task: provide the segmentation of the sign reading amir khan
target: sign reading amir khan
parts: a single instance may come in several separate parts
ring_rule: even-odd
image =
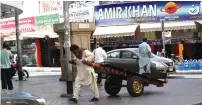
[[[115,4],[103,5],[95,6],[94,10],[95,14],[95,22],[96,26],[116,25],[136,24],[137,23],[156,22],[160,22],[160,19],[166,19],[166,21],[170,21],[189,20],[197,20],[202,19],[202,2],[200,1],[157,1],[153,2],[139,2],[123,3]]]

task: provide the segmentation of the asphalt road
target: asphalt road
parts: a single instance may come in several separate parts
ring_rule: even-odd
[[[182,76],[173,76],[171,77],[170,77],[168,82],[165,86],[160,88],[153,86],[146,87],[144,92],[142,96],[138,97],[130,97],[126,89],[127,88],[122,88],[121,92],[117,95],[120,95],[116,97],[111,97],[107,94],[106,93],[103,87],[99,87],[100,95],[100,101],[95,103],[92,103],[88,101],[92,98],[92,94],[89,90],[88,87],[82,87],[81,92],[81,97],[80,97],[78,105],[195,105],[193,104],[201,105],[202,105],[202,104],[198,104],[197,103],[202,103],[202,78],[194,78],[196,79],[190,78],[185,78]],[[31,93],[38,96],[45,98],[47,105],[70,105],[70,104],[67,99],[68,98],[60,98],[60,94],[65,93],[66,88],[65,86],[65,82],[59,82],[58,80],[60,76],[58,75],[38,76],[34,75],[36,76],[32,76],[26,81],[15,81],[15,77],[13,80],[15,90],[17,90]]]

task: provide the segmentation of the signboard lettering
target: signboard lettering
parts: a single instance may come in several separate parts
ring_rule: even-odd
[[[19,24],[20,24],[19,27],[21,33],[30,32],[35,32],[35,22],[34,17],[27,17],[29,18],[24,18],[20,19]],[[0,23],[0,27],[1,31],[0,29],[0,34],[6,34],[8,35],[12,33],[15,33],[16,29],[15,24],[15,20],[10,20],[6,21],[1,21]]]
[[[193,20],[201,20],[202,18],[202,1],[152,1],[148,2],[130,2],[126,3],[112,4],[95,6],[94,10],[95,22],[96,26],[116,25],[120,25],[135,24],[150,22],[160,22],[160,19],[164,19],[167,21],[174,21]]]

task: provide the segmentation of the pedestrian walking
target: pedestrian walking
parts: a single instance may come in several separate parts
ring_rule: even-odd
[[[0,64],[1,68],[1,77],[2,89],[14,90],[13,89],[13,85],[11,80],[12,76],[11,62],[12,56],[11,51],[8,50],[9,47],[8,46],[5,42],[3,45],[3,47],[0,52],[1,56],[1,66]]]
[[[82,48],[80,48],[76,45],[71,45],[70,50],[76,57],[74,60],[70,61],[70,63],[78,65],[77,66],[77,75],[75,81],[75,85],[73,97],[68,100],[71,101],[75,103],[77,103],[77,102],[79,98],[80,93],[80,89],[82,85],[88,85],[94,96],[90,101],[90,102],[95,101],[99,101],[99,93],[96,81],[97,80],[96,78],[96,74],[93,67],[87,66],[89,65],[84,64],[85,61],[93,61],[94,59],[94,54],[89,51]]]
[[[94,56],[94,62],[96,63],[100,63],[104,62],[104,59],[107,58],[107,55],[104,49],[103,50],[104,44],[103,43],[99,43],[99,47],[94,50],[93,52]],[[97,85],[100,86],[104,85],[102,83],[102,73],[99,72],[99,70],[95,70],[96,72],[97,73],[98,73]]]
[[[152,52],[151,54],[151,49],[149,45],[147,43],[147,38],[144,38],[143,41],[143,43],[139,45],[139,69],[140,67],[139,73],[141,74],[145,72],[150,73],[151,73],[150,66],[150,60],[151,56]]]

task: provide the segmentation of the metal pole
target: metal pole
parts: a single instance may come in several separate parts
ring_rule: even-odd
[[[63,1],[63,6],[64,22],[64,40],[65,56],[65,67],[66,73],[65,71],[66,77],[66,82],[67,94],[62,94],[61,97],[72,97],[73,93],[73,88],[72,73],[72,67],[69,63],[69,60],[71,60],[70,45],[71,45],[70,41],[71,43],[70,36],[70,29],[69,14],[69,7],[70,1]]]
[[[19,15],[17,14],[19,14],[17,9],[15,7],[15,19],[16,33],[17,48],[17,54],[18,60],[17,64],[18,62],[18,77],[19,81],[23,80],[22,69],[22,57],[21,46],[21,42],[19,38],[20,34],[19,25]]]
[[[165,20],[163,19],[161,19],[162,32],[162,37],[163,47],[164,51],[163,49],[163,55],[165,58],[165,52],[166,54],[165,49],[165,39],[164,30],[164,26]]]

